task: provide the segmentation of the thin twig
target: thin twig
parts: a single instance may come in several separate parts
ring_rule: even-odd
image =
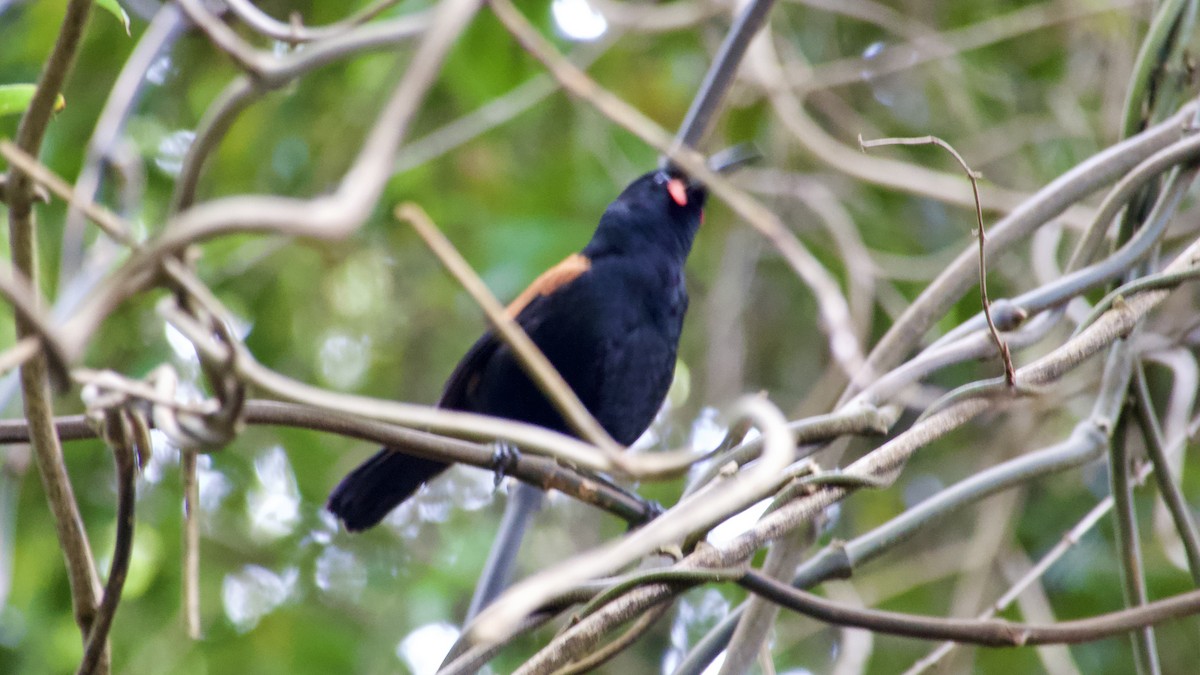
[[[0,154],[12,165],[19,168],[37,183],[44,186],[52,193],[83,213],[104,231],[112,239],[132,249],[138,245],[130,233],[130,228],[123,220],[101,205],[91,202],[79,202],[74,189],[63,179],[18,146],[5,139],[0,139]]]
[[[1077,326],[1072,334],[1077,334],[1095,321],[1098,317],[1118,303],[1124,302],[1126,298],[1135,294],[1149,290],[1165,288],[1173,288],[1187,282],[1200,278],[1200,270],[1187,270],[1176,274],[1153,274],[1139,277],[1111,291],[1095,304],[1090,312]]]
[[[0,263],[0,296],[10,304],[28,329],[22,338],[35,338],[39,343],[51,377],[56,389],[61,392],[69,386],[70,380],[68,373],[68,356],[62,342],[49,317],[45,316],[41,309],[45,304],[27,278],[4,261]]]
[[[991,336],[1003,363],[1005,382],[1010,387],[1015,387],[1015,370],[1008,345],[1000,335],[993,317],[987,289],[986,237],[978,186],[978,179],[982,176],[968,165],[965,160],[950,144],[938,137],[932,135],[912,138],[888,138],[864,140],[860,134],[858,141],[863,149],[893,145],[936,145],[948,151],[960,165],[971,184],[977,219],[979,282],[982,309]]]
[[[111,87],[107,98],[94,127],[86,149],[82,168],[71,192],[72,197],[63,197],[69,205],[62,237],[58,288],[64,288],[82,267],[85,228],[84,219],[98,192],[103,174],[103,165],[117,143],[122,130],[133,111],[138,97],[149,82],[145,76],[160,55],[169,49],[184,31],[187,24],[176,3],[163,3],[141,36]],[[115,240],[128,244],[132,243],[127,232],[109,229],[109,223],[92,217],[92,220],[105,229]]]
[[[395,5],[399,4],[400,0],[378,0],[347,17],[336,22],[322,26],[305,26],[301,22],[297,12],[292,15],[293,20],[286,23],[280,21],[269,15],[248,0],[225,0],[228,8],[253,30],[263,36],[295,45],[325,40],[343,33],[369,21]]]
[[[365,25],[307,45],[305,50],[298,50],[284,56],[278,56],[272,52],[255,49],[215,15],[199,0],[178,0],[178,4],[190,20],[206,35],[216,48],[225,54],[252,79],[257,87],[269,89],[277,88],[319,64],[355,54],[364,50],[381,48],[406,39],[429,28],[433,33],[442,28],[453,28],[442,19],[453,14],[438,14],[444,6],[386,22]]]
[[[479,305],[503,342],[513,350],[526,372],[572,428],[607,454],[614,466],[623,467],[622,448],[601,426],[554,367],[515,319],[506,314],[505,309],[470,265],[418,205],[406,202],[395,209],[395,218],[411,224],[430,249]]]
[[[196,134],[184,157],[170,204],[169,213],[175,213],[192,205],[200,174],[207,159],[219,144],[240,113],[269,91],[283,86],[323,65],[367,51],[388,49],[422,34],[430,22],[429,12],[378,24],[368,25],[346,34],[313,43],[278,60],[274,55],[266,57],[254,73],[242,75],[230,82],[204,114],[197,127]]]
[[[286,426],[336,434],[389,447],[399,447],[418,456],[490,469],[495,465],[495,448],[492,444],[475,443],[366,419],[355,413],[342,414],[300,404],[263,400],[248,400],[245,405],[245,422],[250,425]],[[511,467],[506,468],[507,474],[545,490],[555,490],[580,501],[609,512],[634,526],[651,520],[659,512],[655,506],[617,487],[549,459],[523,452]],[[54,418],[56,430],[64,442],[96,438],[96,433],[83,414]],[[0,445],[30,442],[29,422],[21,420],[0,420]]]
[[[559,83],[547,73],[540,73],[479,107],[403,145],[400,149],[393,170],[396,174],[413,169],[444,155],[491,130],[497,128],[530,109],[561,89]],[[571,56],[572,62],[585,69],[601,56],[619,39],[610,35],[597,43],[583,46]]]
[[[996,253],[1028,236],[1033,230],[1060,214],[1070,206],[1100,187],[1119,178],[1150,156],[1190,134],[1188,123],[1197,107],[1192,102],[1169,120],[1125,141],[1116,144],[1094,155],[1049,183],[992,227],[989,242],[992,252]],[[977,270],[977,255],[973,247],[962,253],[932,282],[928,285],[878,342],[867,357],[865,372],[882,373],[897,366],[919,342],[930,328],[958,299],[970,285],[973,272]],[[848,387],[840,402],[846,402],[865,386],[869,380],[857,380]]]
[[[256,87],[250,77],[243,74],[230,82],[206,109],[196,127],[195,134],[184,155],[168,207],[168,213],[177,213],[188,208],[194,203],[201,174],[207,158],[215,151],[223,137],[232,126],[239,114],[247,109],[266,92],[260,87]]]
[[[1155,469],[1155,475],[1160,494],[1171,515],[1187,559],[1193,582],[1200,587],[1200,529],[1176,479],[1173,475],[1164,437],[1158,421],[1143,363],[1138,363],[1134,372],[1133,391],[1138,422],[1142,428],[1148,453]]]
[[[576,589],[566,591],[546,604],[550,606],[567,602],[579,591],[586,593],[589,587],[600,586],[601,590],[591,593],[585,605],[571,614],[571,621],[576,622],[596,612],[609,603],[636,588],[655,583],[667,583],[678,586],[682,590],[696,587],[702,584],[735,581],[747,571],[742,567],[719,569],[690,570],[673,567],[653,567],[636,571],[627,574],[582,584]]]
[[[181,448],[181,476],[184,500],[183,511],[182,598],[185,625],[188,637],[193,640],[199,640],[202,636],[200,608],[200,521],[201,515],[199,495],[199,482],[197,473],[198,453],[189,448]]]
[[[1140,539],[1137,532],[1137,517],[1133,500],[1130,459],[1127,450],[1126,431],[1131,410],[1127,404],[1117,413],[1109,450],[1109,480],[1111,493],[1114,498],[1114,524],[1123,594],[1126,606],[1131,608],[1145,606],[1148,601]],[[1139,675],[1158,675],[1160,671],[1158,660],[1155,635],[1151,627],[1147,625],[1131,633],[1134,650],[1134,659]],[[1132,359],[1114,355],[1119,350],[1129,351],[1128,340],[1120,340],[1111,349],[1115,358],[1123,358],[1126,362],[1125,369],[1132,374]],[[1126,385],[1123,391],[1127,390],[1129,378],[1127,374]]]
[[[1113,508],[1113,497],[1109,495],[1100,501],[1085,515],[1019,579],[1015,582],[988,608],[976,617],[980,619],[987,619],[1006,609],[1053,565],[1082,540],[1084,536],[1102,520]],[[924,657],[907,670],[903,675],[919,675],[935,665],[959,644],[949,640]],[[1152,466],[1146,463],[1137,476],[1139,484],[1146,476]]]
[[[1166,232],[1200,170],[1200,165],[1187,163],[1171,172],[1152,209],[1134,235],[1105,259],[1081,269],[1074,269],[1055,281],[1030,290],[1002,303],[1018,318],[1033,315],[1060,304],[1125,275],[1136,264],[1151,254]],[[1182,165],[1185,157],[1195,157],[1200,151],[1200,134],[1181,141],[1158,154],[1177,157]],[[980,328],[979,315],[961,323],[936,341],[935,346],[951,341]],[[1140,181],[1146,181],[1153,177],[1153,173],[1136,171]],[[1137,169],[1150,164],[1167,168],[1153,157]],[[1137,194],[1122,192],[1132,198]],[[1121,185],[1112,192],[1121,191]],[[1070,266],[1077,260],[1073,257]]]
[[[108,636],[130,567],[135,523],[136,485],[136,456],[150,452],[149,429],[142,414],[116,410],[107,415],[105,439],[113,451],[117,477],[117,504],[116,533],[112,558],[103,596],[85,646],[84,655],[76,675],[92,675],[100,667]]]

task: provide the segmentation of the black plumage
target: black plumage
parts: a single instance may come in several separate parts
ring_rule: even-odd
[[[706,193],[703,187],[677,175],[655,170],[636,179],[607,207],[589,244],[540,277],[507,308],[609,434],[622,445],[634,442],[652,422],[672,381],[682,324],[688,301],[682,270],[700,222]],[[489,330],[473,345],[450,376],[438,405],[450,409],[482,413],[527,422],[569,434],[570,429],[525,373],[511,350]],[[345,477],[333,491],[326,506],[353,532],[373,526],[448,465],[383,449]]]

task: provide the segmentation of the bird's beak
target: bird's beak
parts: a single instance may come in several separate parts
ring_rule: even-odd
[[[688,202],[688,186],[682,178],[671,178],[667,184],[667,190],[673,201],[679,206],[686,206]]]
[[[753,144],[743,143],[725,149],[713,154],[708,161],[708,165],[714,172],[727,174],[745,165],[762,159],[762,155]]]

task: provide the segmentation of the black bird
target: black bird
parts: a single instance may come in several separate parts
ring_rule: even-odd
[[[662,403],[672,379],[683,318],[689,303],[682,270],[701,219],[706,190],[681,176],[655,170],[638,178],[607,208],[588,246],[542,274],[506,308],[525,330],[608,433],[622,445],[633,443],[648,427]],[[531,423],[569,434],[572,430],[524,372],[517,358],[492,330],[487,332],[471,347],[450,376],[438,405],[448,409],[475,412]],[[333,491],[326,506],[353,532],[371,527],[449,465],[384,449],[346,476]]]
[[[588,245],[541,275],[507,307],[507,313],[521,325],[607,432],[620,444],[630,445],[646,430],[659,410],[673,378],[682,323],[688,304],[683,268],[702,217],[707,190],[672,169],[650,172],[636,179],[607,207]],[[531,423],[569,434],[571,429],[527,375],[512,351],[490,330],[471,347],[450,376],[438,405],[448,409],[475,412]],[[347,475],[332,492],[326,507],[352,532],[370,528],[449,465],[384,449]],[[520,522],[513,535],[519,540],[523,525],[540,500],[540,490],[525,487],[524,515],[511,516]]]

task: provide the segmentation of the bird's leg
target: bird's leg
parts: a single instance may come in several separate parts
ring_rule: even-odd
[[[492,467],[494,474],[495,486],[498,487],[503,480],[516,466],[520,458],[520,452],[516,446],[512,445],[506,441],[500,440],[495,443],[492,458]]]
[[[628,531],[633,531],[662,515],[666,510],[659,501],[646,499],[634,492],[629,493],[643,506],[646,519],[642,521],[629,523]]]

